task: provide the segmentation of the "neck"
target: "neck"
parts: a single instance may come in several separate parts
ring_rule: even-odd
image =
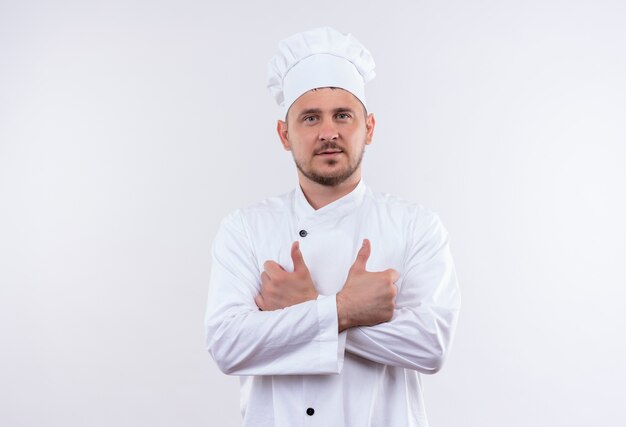
[[[298,172],[300,186],[307,200],[312,207],[317,210],[335,201],[348,194],[356,188],[361,178],[360,170],[357,170],[352,176],[342,183],[335,186],[325,186],[310,180]]]

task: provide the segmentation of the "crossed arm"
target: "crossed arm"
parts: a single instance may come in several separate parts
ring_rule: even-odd
[[[368,272],[365,268],[371,250],[369,241],[364,241],[342,289],[337,295],[318,296],[297,243],[292,244],[293,272],[288,272],[273,261],[265,262],[260,284],[252,253],[246,251],[244,227],[233,226],[234,222],[227,223],[216,239],[209,300],[206,320],[208,349],[222,371],[229,374],[242,375],[329,374],[341,372],[345,351],[379,363],[413,369],[426,373],[434,373],[441,368],[456,322],[459,300],[456,278],[447,242],[447,235],[435,217],[429,229],[407,256],[407,270],[403,272],[399,293],[395,283],[400,280],[396,271]]]
[[[398,271],[391,269],[380,272],[366,272],[366,264],[371,252],[370,240],[364,239],[355,261],[349,271],[347,279],[342,290],[336,296],[338,324],[338,332],[357,326],[370,326],[390,320],[394,312],[397,289],[395,283],[399,277]],[[318,295],[309,271],[299,247],[299,242],[295,241],[292,245],[291,252],[294,268],[293,272],[285,271],[276,261],[266,261],[261,276],[261,287],[259,295],[254,299],[260,309],[266,311],[281,309],[308,301],[317,299]]]

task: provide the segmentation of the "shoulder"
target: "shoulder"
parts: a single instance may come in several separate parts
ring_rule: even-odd
[[[408,247],[423,249],[428,246],[441,247],[448,239],[448,233],[439,216],[436,212],[423,204],[407,200],[389,193],[377,192],[368,189],[366,196],[375,213],[377,220],[385,224],[386,233],[394,235],[398,238],[406,236]]]
[[[264,199],[249,205],[240,209],[242,215],[246,215],[246,216],[259,214],[280,212],[286,210],[291,209],[295,193],[295,189],[291,191],[275,196]]]
[[[293,191],[281,195],[268,198],[241,208],[235,209],[222,218],[213,241],[214,254],[233,253],[243,253],[254,252],[254,242],[259,230],[275,230],[280,222],[285,220],[285,215],[289,213],[292,205]]]
[[[387,227],[393,229],[398,236],[406,236],[406,263],[421,262],[430,259],[436,254],[447,247],[449,239],[448,231],[444,226],[438,214],[433,210],[419,203],[409,201],[387,193],[381,193],[369,192],[370,199],[377,206],[376,211],[384,211],[389,219],[386,223]]]
[[[222,219],[221,228],[228,227],[234,227],[245,228],[252,225],[260,220],[264,221],[270,218],[274,218],[281,217],[281,214],[289,213],[293,208],[293,201],[295,189],[288,192],[277,196],[270,197],[232,211]]]
[[[420,203],[410,201],[389,193],[374,191],[368,188],[365,194],[366,198],[375,209],[386,213],[393,218],[414,224],[421,223],[421,224],[432,223],[439,220],[437,213],[429,208]]]

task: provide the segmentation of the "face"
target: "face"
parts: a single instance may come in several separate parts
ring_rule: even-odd
[[[365,147],[371,143],[375,122],[372,114],[365,116],[364,108],[360,101],[349,92],[339,88],[319,88],[307,92],[298,98],[290,107],[286,123],[279,120],[277,128],[283,147],[291,152],[301,177],[325,186],[336,186],[351,178],[356,180],[360,179],[360,167]]]

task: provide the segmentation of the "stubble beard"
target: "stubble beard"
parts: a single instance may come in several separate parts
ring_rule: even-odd
[[[341,184],[351,177],[361,164],[364,155],[365,145],[364,145],[355,162],[351,164],[349,163],[346,169],[334,172],[326,175],[320,174],[311,168],[307,168],[303,165],[294,157],[294,161],[298,169],[305,177],[314,182],[324,186],[333,187]],[[338,162],[333,159],[326,160],[327,164],[332,166]],[[343,154],[347,155],[344,150]]]

